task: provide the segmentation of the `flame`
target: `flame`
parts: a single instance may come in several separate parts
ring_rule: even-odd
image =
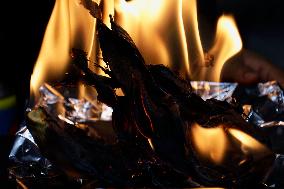
[[[132,1],[118,0],[111,1],[103,0],[99,2],[103,10],[103,21],[109,26],[108,14],[115,14],[115,21],[125,29],[130,35],[140,50],[147,63],[154,64],[163,64],[171,68],[180,72],[184,77],[196,79],[203,79],[219,81],[219,77],[222,67],[226,60],[238,52],[242,47],[242,42],[235,23],[232,16],[221,16],[218,22],[215,42],[208,54],[215,56],[214,67],[209,69],[204,69],[205,61],[198,27],[197,12],[197,4],[196,0],[170,0],[165,2],[164,0],[134,0]],[[73,47],[82,49],[89,53],[90,62],[96,62],[102,65],[101,53],[97,44],[97,39],[94,39],[95,27],[95,20],[80,4],[81,0],[71,0],[63,1],[57,0],[50,18],[39,55],[35,65],[31,80],[31,89],[33,94],[37,94],[38,87],[46,81],[62,76],[70,60],[69,55],[69,51]],[[91,63],[90,68],[94,70],[94,66]]]
[[[130,35],[141,52],[147,63],[154,64],[162,64],[180,72],[181,75],[188,78],[196,73],[199,73],[198,69],[204,64],[204,56],[199,33],[197,17],[197,9],[196,0],[191,0],[187,1],[183,0],[170,0],[166,1],[162,0],[138,0],[127,2],[124,0],[116,0],[115,6],[116,14],[116,22],[124,28]]]
[[[188,64],[190,64],[190,68],[188,73],[190,74],[192,79],[197,79],[202,76],[200,76],[202,67],[204,66],[205,62],[203,50],[199,32],[198,24],[197,11],[197,4],[196,0],[186,0],[188,1],[183,1],[183,8],[182,12],[183,14],[183,18],[182,16],[186,38],[186,42],[187,46],[183,48],[185,48],[189,50],[184,50],[187,52],[188,56]]]
[[[236,148],[236,143],[229,138],[232,137],[239,141],[240,154],[248,155],[252,155],[256,158],[260,158],[270,153],[270,150],[264,145],[249,135],[239,130],[231,128],[228,129],[223,125],[213,128],[204,128],[199,125],[195,123],[192,127],[192,131],[191,129],[193,140],[193,144],[196,150],[200,156],[209,160],[217,164],[222,163],[225,157],[230,159],[230,155],[225,152],[229,152],[229,149]],[[228,132],[224,131],[227,130]],[[244,157],[246,156],[241,156]]]
[[[47,75],[51,77],[56,74],[61,73],[65,68],[68,61],[69,55],[70,39],[69,20],[69,16],[68,1],[56,1],[55,5],[48,24],[43,41],[40,53],[36,62],[33,73],[31,77],[31,89],[35,94],[39,87],[43,82]],[[59,32],[63,30],[65,32]]]
[[[93,103],[94,106],[97,106],[97,92],[95,88],[91,86],[85,85],[83,83],[79,82],[78,85],[78,99],[84,99],[88,101],[89,102]]]
[[[268,149],[268,148],[261,143],[257,141],[257,140],[245,133],[236,129],[229,129],[229,133],[242,143],[242,149],[244,153],[248,153],[250,151],[261,152],[261,153],[270,151]]]
[[[94,54],[93,47],[95,46],[94,41],[95,21],[84,7],[80,4],[81,0],[68,0],[64,1],[60,0],[56,0],[49,22],[47,26],[40,51],[39,55],[36,62],[31,79],[31,93],[37,96],[39,86],[43,84],[46,81],[61,77],[62,77],[65,70],[70,60],[70,55],[69,57],[70,49],[74,47],[82,49],[88,52],[90,57]]]
[[[109,15],[114,15],[114,0],[102,0],[101,3],[102,6],[103,4],[103,8],[102,13],[103,13],[102,18],[103,21],[110,29],[111,25],[110,27]]]
[[[207,56],[204,55],[201,41],[199,33],[197,14],[197,0],[170,0],[166,1],[160,0],[135,0],[128,2],[124,0],[115,0],[116,22],[126,30],[134,40],[146,61],[146,63],[155,64],[163,64],[175,70],[179,71],[182,76],[189,77],[196,80],[202,80],[219,81],[222,67],[225,62],[231,57],[237,53],[242,49],[242,42],[235,22],[232,16],[221,16],[218,21],[217,26],[215,41]],[[208,61],[215,66],[207,68]]]
[[[192,125],[192,135],[194,144],[196,147],[197,151],[201,156],[211,160],[212,161],[216,163],[221,163],[224,157],[226,149],[227,141],[226,135],[222,127],[210,128],[204,128],[197,124]]]
[[[146,61],[146,62],[150,62],[153,64],[162,64],[169,65],[169,61],[168,52],[166,45],[160,32],[160,26],[159,22],[161,18],[161,14],[164,12],[166,4],[163,0],[142,0],[126,2],[125,0],[115,0],[115,8],[116,14],[115,21],[125,29],[130,35],[133,39],[135,43],[138,47]],[[154,44],[155,48],[151,48]]]
[[[213,46],[209,51],[209,54],[214,56],[214,66],[211,71],[211,74],[207,74],[212,78],[209,78],[209,80],[220,82],[220,76],[223,65],[228,59],[239,52],[242,48],[242,41],[235,22],[233,16],[223,15],[218,20],[216,33],[215,42]]]
[[[124,0],[115,0],[115,21],[125,29],[133,39],[138,48],[145,59],[146,62],[150,64],[163,64],[172,68],[177,68],[181,70],[187,70],[186,66],[180,66],[183,64],[176,64],[175,60],[181,63],[187,64],[187,54],[182,47],[186,46],[184,42],[185,38],[183,28],[181,28],[182,22],[182,17],[181,13],[182,5],[182,0],[171,0],[167,1],[161,0],[136,0],[127,2]]]

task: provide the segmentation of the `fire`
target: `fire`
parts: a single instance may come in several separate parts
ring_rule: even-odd
[[[57,74],[62,72],[66,66],[67,61],[68,62],[70,42],[69,17],[68,19],[69,12],[68,5],[68,1],[56,1],[50,20],[48,24],[41,48],[40,53],[36,62],[33,73],[31,77],[31,86],[32,92],[37,93],[36,92],[47,76],[51,77]],[[63,30],[65,32],[59,32]]]
[[[201,157],[209,160],[217,164],[221,164],[225,158],[231,156],[227,152],[231,149],[236,148],[235,142],[230,138],[232,137],[241,143],[239,143],[240,154],[248,155],[252,155],[256,157],[256,158],[260,158],[270,153],[270,150],[265,146],[252,137],[245,133],[239,130],[231,128],[227,129],[225,126],[221,125],[217,127],[213,128],[204,128],[197,124],[193,124],[191,132],[193,139],[193,144],[197,152]]]
[[[199,33],[197,14],[197,4],[196,0],[170,0],[166,1],[158,0],[135,0],[128,2],[124,0],[116,0],[115,9],[116,7],[116,22],[124,28],[132,37],[145,58],[147,63],[156,64],[163,64],[175,70],[179,71],[181,75],[197,80],[202,80],[219,81],[219,78],[223,64],[231,57],[241,50],[242,46],[242,42],[235,22],[232,16],[221,16],[218,21],[214,46],[209,51],[209,55],[214,56],[214,61],[212,62],[213,68],[207,67],[205,58]]]
[[[147,63],[154,64],[163,64],[175,70],[179,70],[182,75],[189,77],[190,71],[188,56],[188,52],[184,25],[183,20],[183,6],[184,4],[182,0],[171,0],[167,1],[161,0],[138,0],[127,2],[124,0],[117,0],[115,4],[116,15],[116,22],[124,28],[131,36],[141,52]]]
[[[95,88],[91,86],[84,85],[83,83],[79,82],[78,85],[78,99],[84,99],[89,102],[90,102],[96,107],[98,107],[97,103],[98,103],[96,96],[97,98],[97,92]]]
[[[229,129],[229,133],[235,137],[235,138],[241,142],[242,146],[242,150],[244,153],[248,153],[250,151],[261,152],[259,153],[267,152],[269,151],[266,146],[265,146],[252,137],[236,129]]]
[[[205,63],[204,60],[204,55],[200,37],[198,25],[197,10],[197,4],[196,0],[191,0],[187,1],[183,0],[183,7],[182,11],[183,17],[182,16],[186,38],[186,42],[187,46],[184,48],[187,48],[188,58],[188,63],[190,63],[190,68],[189,72],[191,76],[192,79],[200,79],[201,75],[200,76],[202,67],[204,67]]]
[[[82,49],[89,52],[90,57],[94,52],[93,47],[97,44],[94,44],[95,20],[88,12],[80,3],[80,0],[69,0],[65,1],[57,0],[55,3],[53,11],[46,29],[39,55],[34,68],[33,73],[31,77],[31,93],[37,96],[39,87],[46,81],[62,77],[67,66],[70,61],[70,49],[73,47]]]
[[[212,69],[211,73],[209,74],[211,78],[209,78],[210,80],[215,81],[220,81],[220,76],[223,65],[228,59],[238,53],[242,48],[242,41],[235,22],[232,16],[226,16],[224,15],[219,18],[217,25],[217,29],[216,33],[215,42],[212,48],[210,49],[209,54],[213,55],[215,60],[213,64],[215,65]]]
[[[223,64],[232,56],[242,49],[242,43],[236,24],[232,16],[223,16],[218,20],[215,43],[208,53],[214,57],[213,67],[206,67],[206,56],[204,55],[198,27],[197,10],[197,4],[196,0],[171,0],[167,1],[159,0],[135,0],[131,1],[119,0],[110,1],[104,0],[98,0],[102,9],[102,18],[105,23],[109,25],[109,20],[108,15],[113,13],[116,22],[124,28],[131,36],[141,52],[147,63],[154,64],[163,64],[179,72],[183,77],[199,80],[204,80],[219,81],[219,78]],[[63,1],[57,0],[50,18],[43,41],[39,56],[38,56],[31,79],[31,89],[33,94],[37,94],[38,87],[46,81],[61,77],[66,69],[70,58],[69,54],[71,48],[79,48],[87,52],[90,62],[96,62],[102,65],[103,63],[97,43],[97,39],[94,38],[96,21],[82,5],[85,0],[71,0]],[[90,64],[90,68],[94,70],[93,64]]]
[[[192,125],[192,135],[194,143],[199,154],[204,157],[212,161],[217,163],[221,163],[225,154],[226,147],[227,143],[227,140],[225,132],[224,132],[222,127],[210,128],[204,128],[197,124]]]
[[[115,21],[125,29],[130,35],[133,39],[135,43],[138,47],[146,61],[152,64],[159,64],[170,65],[170,59],[168,49],[166,45],[166,26],[160,23],[162,19],[163,20],[169,20],[172,13],[166,12],[170,5],[163,0],[142,0],[126,2],[125,0],[115,0]]]

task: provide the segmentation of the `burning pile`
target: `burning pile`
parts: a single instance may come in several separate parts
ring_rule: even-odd
[[[100,8],[96,3],[87,1],[85,5],[93,16],[97,18],[96,29],[100,47],[102,52],[103,61],[108,64],[106,68],[95,64],[108,76],[98,75],[89,68],[89,61],[85,52],[79,49],[72,49],[71,60],[78,78],[87,85],[95,87],[97,94],[97,99],[113,109],[111,125],[96,126],[97,122],[84,123],[80,122],[80,118],[68,113],[69,106],[65,97],[46,84],[41,89],[42,95],[51,94],[50,98],[44,99],[47,104],[40,103],[27,114],[27,125],[42,153],[47,158],[70,177],[89,179],[94,182],[95,186],[158,186],[171,187],[230,186],[244,186],[260,184],[273,163],[275,156],[271,149],[271,141],[267,133],[261,128],[247,122],[242,116],[243,111],[242,104],[211,99],[205,100],[195,93],[189,81],[184,79],[163,65],[146,65],[144,58],[127,32],[110,19],[111,29],[102,22],[102,14]],[[116,89],[122,89],[123,95],[117,95]],[[83,117],[89,114],[82,112]],[[76,103],[72,103],[71,110]],[[67,87],[66,82],[63,87]]]

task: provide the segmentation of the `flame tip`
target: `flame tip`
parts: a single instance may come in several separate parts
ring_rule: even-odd
[[[49,81],[55,79],[60,79],[64,74],[68,65],[74,57],[73,50],[75,49],[88,49],[88,56],[94,54],[96,49],[95,48],[94,40],[95,26],[96,22],[89,12],[82,8],[78,8],[78,1],[68,0],[66,1],[56,0],[55,4],[45,31],[40,52],[36,61],[31,78],[30,85],[31,93],[38,97],[38,89],[45,81]],[[84,3],[90,3],[82,6],[90,6],[89,8],[96,13],[99,10],[96,2],[91,1],[92,3],[84,1]],[[83,3],[81,0],[80,3]]]

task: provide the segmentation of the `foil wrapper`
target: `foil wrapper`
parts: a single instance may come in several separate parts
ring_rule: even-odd
[[[206,81],[198,82],[191,82],[191,83],[195,92],[205,100],[212,98],[239,105],[243,110],[243,116],[246,121],[258,127],[260,127],[268,133],[270,143],[270,147],[277,155],[274,164],[264,181],[265,185],[269,187],[276,188],[283,187],[284,185],[284,140],[284,100],[283,91],[279,85],[274,81],[259,84],[252,86],[244,86],[233,83],[224,83],[204,82]]]
[[[85,124],[91,123],[96,124],[97,122],[101,125],[107,126],[111,124],[112,108],[98,101],[94,95],[91,101],[84,98],[78,99],[74,97],[79,94],[75,86],[62,87],[57,90],[53,87],[47,84],[43,84],[39,89],[40,95],[38,102],[35,106],[39,106],[44,108],[48,114],[55,116],[68,124],[74,125],[81,128],[85,128]],[[9,167],[9,173],[11,177],[17,179],[17,182],[22,182],[20,183],[29,189],[28,185],[36,188],[44,183],[50,183],[52,187],[64,186],[65,182],[70,184],[70,181],[65,178],[58,178],[62,176],[54,166],[41,153],[31,134],[27,128],[27,123],[24,121],[20,126],[19,130],[16,134],[13,146],[9,155],[9,159],[15,166]],[[96,136],[102,132],[98,126],[96,126],[88,130],[89,137],[94,131]],[[81,186],[82,181],[76,180],[73,184]],[[27,108],[27,113],[31,109]],[[52,183],[48,182],[52,180]]]
[[[41,167],[46,168],[51,166],[50,162],[45,158],[42,156],[31,134],[27,128],[25,122],[23,122],[20,129],[16,134],[16,136],[15,141],[10,153],[9,158],[9,159],[13,161],[13,162],[26,164],[27,163],[35,163],[40,165]]]
[[[50,161],[41,155],[40,151],[31,134],[27,128],[25,121],[21,125],[20,130],[16,134],[14,144],[9,155],[10,162],[13,162],[13,166],[9,167],[8,171],[9,177],[15,179],[21,188],[35,188],[38,186],[42,186],[43,182],[46,186],[46,183],[52,183],[51,187],[55,183],[57,183],[53,180],[58,178],[58,174],[55,170],[57,169],[50,163]]]
[[[101,120],[106,121],[111,121],[112,108],[105,105],[97,100],[95,94],[91,98],[87,98],[83,97],[79,99],[75,97],[77,93],[73,91],[73,95],[71,90],[74,90],[74,87],[64,88],[64,97],[59,91],[63,89],[56,90],[48,84],[44,84],[44,85],[40,87],[39,92],[40,90],[40,96],[39,103],[36,105],[39,106],[44,107],[46,111],[52,115],[57,115],[60,119],[73,125],[81,123],[94,122]]]
[[[191,84],[193,89],[195,93],[202,97],[203,100],[211,99],[213,98],[218,100],[225,101],[225,100],[229,102],[232,100],[232,95],[236,88],[238,84],[236,83],[220,83],[216,82],[198,81],[192,81]]]
[[[278,153],[274,165],[264,181],[266,185],[277,187],[284,183],[283,171],[284,169],[284,149],[284,98],[283,91],[275,81],[264,83],[260,83],[253,86],[242,86],[236,83],[221,83],[201,81],[192,81],[191,84],[195,93],[199,95],[205,100],[213,98],[218,100],[225,101],[238,106],[243,109],[243,116],[246,121],[265,130],[269,135],[271,143],[271,149]],[[91,122],[95,123],[99,121],[106,121],[111,122],[112,116],[112,109],[104,104],[98,102],[95,96],[90,100],[86,98],[78,99],[71,95],[72,92],[67,92],[66,88],[61,93],[45,83],[40,89],[41,96],[39,101],[38,106],[44,107],[47,112],[53,115],[58,115],[59,119],[73,125],[82,124]],[[41,155],[31,135],[23,122],[21,129],[17,132],[15,142],[9,157],[12,162],[24,164],[33,163],[40,165],[43,170],[47,170],[52,166],[50,162]],[[46,173],[48,171],[42,171]]]

